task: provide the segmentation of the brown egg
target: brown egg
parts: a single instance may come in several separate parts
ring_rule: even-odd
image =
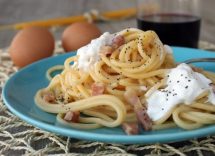
[[[54,44],[55,44],[53,35],[46,29],[41,27],[30,27],[22,30],[18,32],[14,38],[13,38],[9,51],[11,58],[15,65],[19,67],[23,67],[31,63],[46,57],[48,57],[52,55],[54,50]]]
[[[67,52],[76,50],[85,45],[89,43],[90,43],[91,40],[97,38],[101,35],[101,32],[98,27],[94,24],[89,23],[85,22],[81,22],[79,23],[75,23],[67,27],[64,31],[62,37],[62,45],[65,51]]]

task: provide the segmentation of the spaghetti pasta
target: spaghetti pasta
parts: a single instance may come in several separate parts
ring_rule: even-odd
[[[169,83],[168,74],[172,69],[177,67],[172,54],[167,47],[163,45],[156,33],[152,31],[143,31],[134,28],[130,28],[121,31],[115,34],[105,34],[98,39],[91,42],[96,48],[89,48],[91,45],[86,46],[79,50],[76,56],[73,56],[65,60],[63,71],[59,74],[52,78],[49,74],[56,69],[62,69],[62,67],[55,67],[48,70],[47,75],[51,82],[47,87],[38,91],[35,96],[35,101],[38,107],[47,112],[58,114],[56,119],[62,124],[80,129],[93,129],[101,127],[114,127],[122,125],[124,123],[134,123],[141,122],[143,126],[146,130],[153,129],[158,129],[171,127],[176,125],[185,129],[192,129],[201,127],[205,125],[215,123],[215,106],[208,99],[213,93],[211,84],[215,82],[215,74],[207,72],[202,70],[201,73],[211,81],[210,87],[207,88],[191,101],[191,104],[185,103],[178,103],[170,108],[163,116],[155,120],[150,115],[150,98],[157,92],[162,92]],[[73,121],[74,116],[71,112],[80,112],[80,116],[78,116],[78,120]],[[71,115],[67,114],[69,111]]]

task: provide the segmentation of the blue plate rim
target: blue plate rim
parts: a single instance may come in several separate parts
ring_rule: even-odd
[[[109,143],[136,144],[145,143],[143,144],[159,143],[176,142],[185,140],[190,139],[197,138],[210,135],[215,134],[214,125],[205,127],[199,129],[188,131],[183,131],[177,132],[177,136],[176,132],[172,134],[167,133],[165,134],[152,134],[146,135],[148,134],[133,135],[133,136],[113,134],[103,134],[95,133],[84,131],[80,131],[76,129],[70,129],[62,127],[58,127],[29,117],[15,109],[12,106],[7,100],[7,89],[10,84],[19,74],[19,73],[24,71],[35,66],[35,64],[39,64],[48,60],[54,59],[56,57],[64,57],[61,55],[57,56],[55,56],[48,58],[43,59],[21,69],[10,77],[3,88],[2,94],[3,98],[3,100],[5,104],[11,112],[26,122],[32,125],[45,130],[51,132],[65,136],[73,137],[73,138],[86,140],[97,141],[105,142]],[[181,47],[172,47],[175,49],[181,49],[196,50],[206,52],[212,52],[198,49]],[[74,54],[68,53],[62,55],[73,55]]]

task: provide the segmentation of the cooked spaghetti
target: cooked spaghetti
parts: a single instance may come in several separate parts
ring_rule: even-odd
[[[166,128],[171,127],[176,125],[185,129],[194,129],[209,124],[215,123],[215,96],[213,92],[213,85],[215,82],[215,74],[208,72],[183,64],[177,66],[174,61],[170,46],[163,45],[156,33],[152,31],[142,31],[138,29],[130,28],[114,34],[104,33],[100,38],[93,40],[90,44],[79,49],[76,56],[73,56],[65,60],[63,72],[51,78],[50,73],[54,68],[49,70],[48,75],[50,83],[47,87],[38,91],[35,96],[35,101],[38,107],[47,112],[56,113],[58,122],[71,127],[81,129],[93,129],[101,127],[111,127],[122,126],[127,134],[138,134],[138,122],[146,130]]]

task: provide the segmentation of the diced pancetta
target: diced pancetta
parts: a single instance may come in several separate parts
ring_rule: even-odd
[[[43,98],[46,102],[50,103],[54,103],[55,101],[55,97],[53,93],[51,92],[45,92],[47,93],[43,93]]]
[[[136,92],[132,90],[127,90],[124,94],[125,100],[134,107],[134,111],[136,115],[136,117],[138,121],[144,129],[145,130],[147,131],[152,129],[152,123],[153,123],[149,116],[148,115],[145,107],[142,106],[139,98],[136,94]]]
[[[122,127],[124,131],[127,135],[132,135],[139,134],[139,132],[138,123],[124,123],[123,122]]]
[[[117,48],[124,44],[125,44],[125,40],[124,36],[120,35],[118,35],[114,37],[112,41],[112,46],[115,48]]]
[[[138,121],[139,121],[141,125],[144,129],[144,130],[148,131],[152,129],[152,121],[148,115],[146,109],[142,108],[143,109],[135,109],[135,113]]]
[[[92,96],[101,95],[104,93],[105,87],[103,83],[94,83],[91,85],[92,95]]]
[[[64,117],[64,120],[72,122],[78,122],[79,120],[80,113],[78,111],[76,112],[70,111],[66,113]]]
[[[126,90],[125,94],[124,92],[124,97],[127,103],[128,103],[134,106],[136,104],[137,104],[139,99],[135,92],[136,91],[130,90]]]

